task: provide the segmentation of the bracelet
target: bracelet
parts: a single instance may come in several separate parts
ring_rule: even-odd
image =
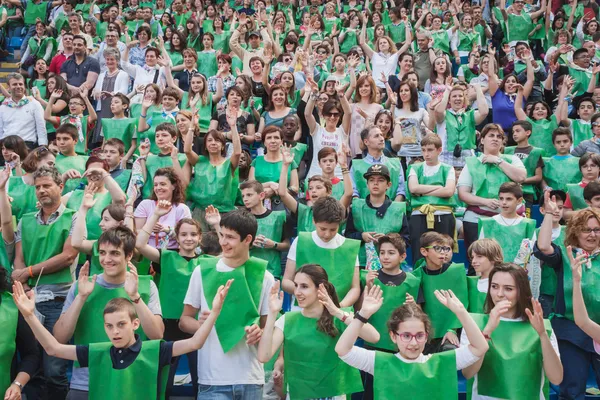
[[[454,333],[456,336],[456,331],[452,329],[449,329],[445,332],[448,333]]]
[[[138,295],[138,298],[134,300],[133,299],[131,300],[134,304],[138,304],[139,303],[141,299],[141,295]]]
[[[492,340],[491,336],[487,334],[482,331],[482,334],[487,341],[492,341]]]
[[[34,277],[33,273],[32,266],[29,266],[28,269],[29,275],[32,279]]]
[[[19,387],[19,388],[22,392],[23,388],[23,385],[19,382],[16,380],[15,380],[11,383],[13,384],[18,387]]]
[[[347,168],[342,168],[341,170],[342,174],[344,174],[349,173],[349,169]]]
[[[368,323],[368,319],[363,317],[362,314],[361,316],[358,310],[354,315],[354,318],[360,321],[365,324]]]
[[[278,243],[276,242],[274,242],[274,247],[272,248],[276,250],[278,247]]]
[[[348,313],[344,312],[343,311],[343,315],[341,319],[341,320],[344,324],[347,319],[348,319],[349,315]]]
[[[147,231],[148,230],[146,230],[142,228],[142,231],[146,233],[150,236],[152,235],[152,233]]]
[[[134,217],[133,213],[126,213],[125,216],[125,218],[134,218]]]
[[[145,119],[147,116],[147,115],[140,114],[140,117]]]

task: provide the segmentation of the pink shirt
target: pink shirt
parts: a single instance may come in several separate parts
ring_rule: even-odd
[[[184,218],[191,218],[191,213],[189,207],[182,203],[173,206],[169,213],[161,217],[158,222],[169,227],[174,228],[178,221]],[[134,217],[147,219],[153,214],[156,207],[156,201],[147,199],[140,203],[134,213]],[[166,233],[162,231],[157,238],[153,232],[152,232],[149,239],[148,244],[156,248],[164,248],[162,244],[167,240]],[[175,239],[174,232],[166,246],[167,249],[177,249],[178,245]]]

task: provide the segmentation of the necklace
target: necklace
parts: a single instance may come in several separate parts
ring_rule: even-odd
[[[510,224],[508,224],[505,218],[501,215],[499,215],[502,220],[506,226],[512,226],[520,222],[520,218],[518,217]]]

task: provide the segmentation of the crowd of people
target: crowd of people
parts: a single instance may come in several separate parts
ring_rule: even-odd
[[[590,369],[600,385],[600,91],[599,5],[590,0],[402,0],[233,0],[214,3],[201,0],[0,0],[0,56],[7,56],[14,39],[22,38],[17,68],[0,88],[0,142],[4,166],[0,173],[0,393],[5,400],[170,399],[181,355],[186,355],[194,397],[207,400],[312,399],[456,399],[459,395],[458,370],[467,381],[467,391],[472,399],[542,400],[552,391],[562,399],[584,400]],[[459,245],[469,260],[459,263]]]

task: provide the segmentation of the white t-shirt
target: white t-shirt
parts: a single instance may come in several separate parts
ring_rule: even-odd
[[[519,224],[523,218],[524,217],[518,216],[516,217],[518,218],[504,218],[499,214],[492,217],[495,221],[497,223],[500,225],[505,226],[511,226]],[[481,227],[480,233],[479,235],[479,239],[481,239],[485,238],[484,233],[484,227]]]
[[[319,165],[318,158],[319,151],[325,147],[330,147],[334,149],[339,153],[342,149],[342,143],[348,143],[348,136],[340,125],[335,132],[328,132],[323,126],[319,125],[316,131],[312,137],[313,143],[313,156],[308,174],[307,175],[307,179],[313,176],[322,174],[322,171]],[[340,166],[336,165],[334,173],[336,177],[342,179],[342,174]]]
[[[248,346],[243,339],[232,349],[228,353],[224,353],[214,326],[203,347],[198,350],[198,383],[204,385],[223,385],[250,384],[263,385],[265,381],[263,365],[257,358],[257,345]],[[200,310],[210,310],[204,294],[200,266],[193,271],[184,303]],[[266,270],[264,277],[258,310],[261,316],[267,315],[269,310],[268,303],[271,288],[274,283],[274,276]],[[216,266],[217,271],[228,272],[233,270],[220,259]]]
[[[395,73],[398,63],[399,53],[397,52],[390,55],[386,56],[381,53],[373,52],[373,55],[371,59],[372,72],[372,76],[378,78],[375,79],[377,87],[381,88],[385,88],[385,84],[379,79],[380,78],[382,71],[387,80],[387,78]]]
[[[437,174],[442,164],[443,163],[437,163],[439,164],[430,167],[427,163],[423,163],[422,175],[425,177],[429,177]],[[455,167],[451,167],[451,171],[449,171],[446,180],[445,185],[447,185],[451,182],[454,182],[456,179],[454,168]],[[419,177],[414,169],[411,168],[409,172],[408,179],[409,181],[411,176],[415,176],[418,182]],[[444,211],[435,211],[433,215],[441,215],[450,214],[450,212]],[[414,209],[411,215],[423,215],[418,209]]]
[[[472,400],[503,400],[492,397],[479,395],[477,389],[478,385],[478,375],[476,374],[474,378],[472,389]],[[553,331],[552,332],[550,338],[551,343],[554,350],[560,358],[560,355],[556,337]],[[469,345],[469,341],[466,335],[464,329],[461,334],[460,343],[461,348]],[[544,373],[543,368],[541,374],[542,381],[539,400],[544,400],[545,398],[543,393],[544,377]],[[501,321],[519,322],[523,321],[523,319],[511,319],[500,317]]]

